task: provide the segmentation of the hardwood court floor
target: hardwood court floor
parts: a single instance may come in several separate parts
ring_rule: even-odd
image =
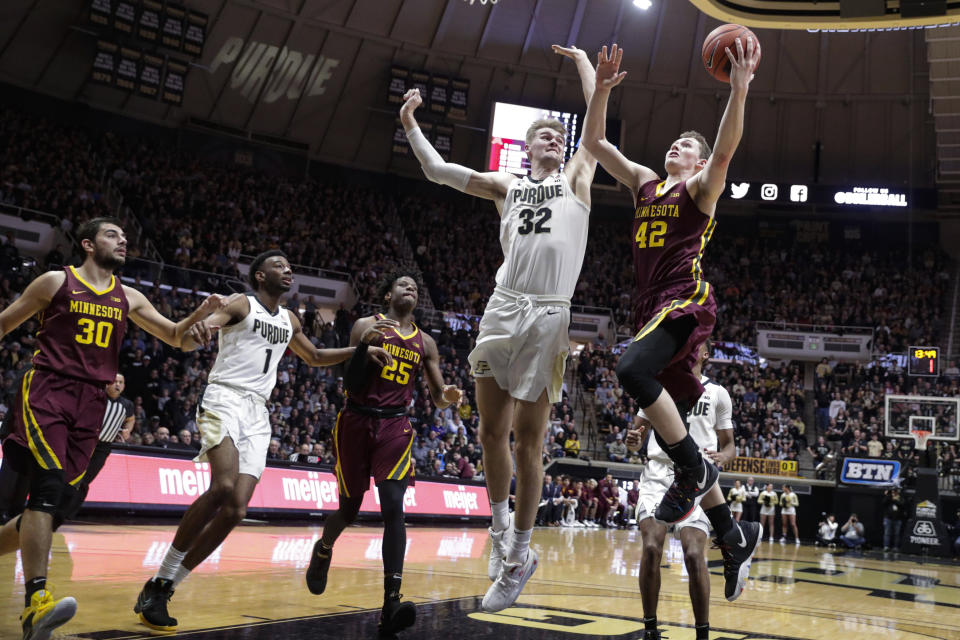
[[[537,639],[640,638],[642,626],[636,574],[640,555],[638,532],[573,529],[537,529],[533,539],[542,563],[515,607],[498,614],[482,614],[478,604],[488,584],[486,573],[487,541],[485,528],[410,528],[403,594],[418,605],[417,625],[400,636],[404,638]],[[811,547],[763,543],[755,560],[747,590],[734,605],[724,601],[719,551],[711,551],[713,639],[729,640],[770,638],[816,640],[960,638],[960,567],[829,553]],[[219,551],[182,584],[170,604],[171,614],[180,619],[179,637],[203,639],[374,639],[382,591],[379,528],[350,528],[336,545],[327,593],[313,597],[304,587],[304,574],[319,527],[244,526],[233,533]],[[147,637],[147,630],[138,623],[131,609],[142,582],[155,571],[173,536],[172,526],[68,526],[55,535],[50,580],[58,594],[76,596],[80,613],[64,628],[60,637],[112,640]],[[673,543],[665,553],[659,617],[668,640],[694,639],[693,625],[679,544]],[[0,558],[5,585],[0,614],[0,638],[19,638],[18,616],[22,608],[22,575],[17,555]]]

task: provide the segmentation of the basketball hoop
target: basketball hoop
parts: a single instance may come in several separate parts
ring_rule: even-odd
[[[927,430],[913,430],[911,432],[914,438],[917,445],[917,449],[921,451],[925,451],[928,438],[931,436],[932,432]]]

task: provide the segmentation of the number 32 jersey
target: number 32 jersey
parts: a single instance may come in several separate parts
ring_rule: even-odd
[[[526,176],[515,180],[508,190],[501,215],[500,238],[504,260],[496,275],[496,285],[524,294],[572,297],[582,268],[587,240],[590,208],[574,194],[567,176],[561,172],[538,181]]]
[[[405,336],[396,329],[389,329],[384,332],[379,345],[393,356],[393,363],[383,367],[371,365],[368,370],[372,373],[366,383],[361,389],[350,392],[349,397],[351,401],[364,406],[381,408],[388,407],[407,407],[413,398],[415,387],[415,381],[424,364],[425,354],[423,335],[414,323],[411,332]],[[384,314],[376,314],[375,319],[384,319]]]
[[[209,374],[208,381],[242,391],[253,392],[267,401],[276,383],[278,364],[292,338],[293,330],[289,312],[285,307],[279,307],[277,313],[272,313],[253,295],[248,295],[249,311],[242,321],[235,324],[222,327],[219,332],[219,349],[216,360]]]

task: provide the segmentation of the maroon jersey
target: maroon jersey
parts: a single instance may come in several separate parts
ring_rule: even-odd
[[[709,286],[701,281],[701,259],[716,225],[714,220],[699,210],[686,188],[686,180],[663,192],[664,182],[650,181],[641,186],[637,195],[637,204],[633,226],[633,254],[637,286],[636,297],[638,301],[654,296],[665,289],[688,283],[694,285],[694,289],[702,289]]]
[[[350,401],[369,407],[406,407],[412,399],[415,387],[415,381],[424,363],[425,353],[423,336],[418,327],[414,324],[410,335],[403,335],[395,329],[386,330],[379,345],[393,356],[393,363],[378,369],[361,391],[349,394]],[[384,318],[384,314],[378,314],[377,318]]]
[[[47,308],[40,315],[41,327],[37,335],[38,349],[32,361],[37,368],[50,370],[62,375],[101,384],[114,381],[117,372],[120,348],[125,332],[129,305],[119,280],[113,275],[109,288],[99,292],[82,279],[73,267],[64,269],[66,277]]]

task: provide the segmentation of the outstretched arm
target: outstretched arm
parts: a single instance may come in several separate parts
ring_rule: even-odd
[[[590,196],[590,188],[596,171],[596,160],[585,147],[582,143],[569,162],[565,165],[564,172],[570,181],[574,194],[589,207],[591,203]],[[596,73],[588,57],[584,51],[574,46],[567,48],[554,44],[552,48],[555,53],[569,57],[576,65],[586,103],[589,104],[595,90],[595,83]]]
[[[575,46],[567,47],[563,47],[559,45],[552,45],[553,52],[569,58],[575,63],[580,80],[586,104],[589,104],[595,90],[596,76],[595,70],[585,52]]]
[[[714,149],[703,170],[686,184],[688,189],[701,211],[711,216],[715,213],[716,204],[724,190],[728,168],[742,136],[744,122],[745,104],[750,82],[753,78],[753,73],[760,58],[760,45],[752,38],[747,38],[746,51],[740,38],[736,38],[736,56],[727,48],[726,52],[731,61],[730,83],[731,91],[725,111],[720,123]]]
[[[492,200],[497,204],[498,209],[502,209],[502,205],[513,176],[509,174],[497,172],[479,173],[461,165],[444,161],[422,133],[413,113],[423,102],[418,89],[410,89],[404,96],[404,103],[399,112],[410,146],[419,162],[426,177],[433,182],[446,185],[474,196]]]
[[[356,350],[354,346],[339,348],[320,349],[314,346],[303,332],[299,319],[293,312],[288,310],[293,330],[293,336],[289,345],[291,350],[302,360],[312,367],[336,365],[347,360],[353,356]],[[370,348],[366,355],[374,362],[381,366],[386,366],[393,359],[383,348]]]
[[[213,294],[206,298],[196,310],[187,317],[176,323],[161,315],[143,293],[131,287],[123,286],[129,305],[129,316],[132,321],[152,335],[166,343],[177,348],[181,348],[182,338],[192,326],[205,319],[213,313],[222,308],[227,302],[228,298],[218,294]],[[205,344],[211,338],[212,332],[201,324],[202,329],[197,337]]]
[[[657,178],[657,174],[648,168],[628,160],[618,148],[605,139],[605,123],[610,91],[625,79],[626,73],[618,71],[624,51],[614,44],[608,56],[606,45],[598,55],[598,64],[596,70],[596,87],[588,106],[584,127],[583,143],[586,148],[599,162],[602,167],[630,190],[635,198],[641,185]]]

